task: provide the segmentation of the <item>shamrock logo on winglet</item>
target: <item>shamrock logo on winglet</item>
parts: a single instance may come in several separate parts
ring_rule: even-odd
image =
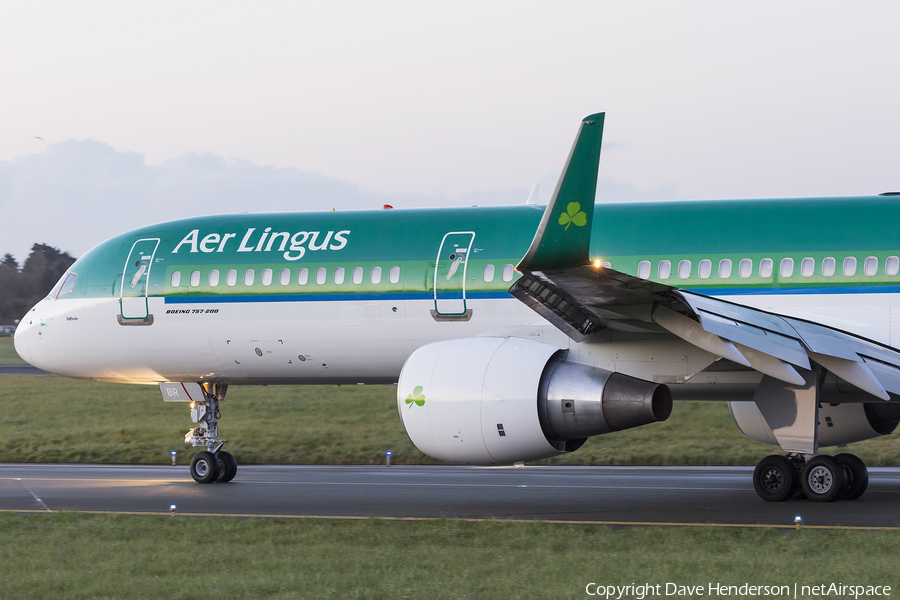
[[[419,406],[423,406],[425,402],[425,397],[423,393],[423,386],[416,386],[411,394],[408,395],[405,401],[407,405],[411,408],[414,403]]]
[[[576,202],[570,202],[567,207],[567,212],[560,215],[559,220],[559,225],[565,225],[565,230],[568,230],[569,226],[574,223],[577,226],[581,227],[587,224],[587,217],[585,212],[581,210],[580,203]]]

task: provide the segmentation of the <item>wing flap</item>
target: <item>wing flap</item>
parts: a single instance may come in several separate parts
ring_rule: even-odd
[[[701,310],[698,314],[701,324],[706,331],[728,340],[745,346],[808,370],[810,368],[809,361],[805,348],[797,339],[726,318]]]
[[[855,360],[846,359],[841,357],[818,353],[810,351],[809,357],[842,379],[864,391],[883,400],[890,400],[890,397],[878,379],[865,363],[857,355]]]
[[[866,365],[886,391],[892,394],[900,395],[900,369],[892,365],[871,359],[864,359]]]

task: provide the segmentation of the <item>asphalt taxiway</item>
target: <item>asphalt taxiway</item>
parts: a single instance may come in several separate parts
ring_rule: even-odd
[[[350,518],[380,517],[398,519],[437,518],[535,520],[565,522],[627,524],[656,523],[743,526],[793,526],[795,517],[801,515],[803,526],[882,528],[900,528],[900,468],[871,468],[869,489],[861,500],[821,503],[798,500],[767,504],[757,497],[752,486],[752,467],[553,467],[485,468],[445,466],[241,466],[234,482],[202,485],[193,482],[186,466],[142,466],[51,464],[0,464],[0,510],[36,512],[72,511],[130,513],[165,513],[175,504],[177,514],[296,518],[303,517]]]

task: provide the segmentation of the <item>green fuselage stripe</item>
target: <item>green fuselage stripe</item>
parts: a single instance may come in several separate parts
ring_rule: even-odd
[[[390,293],[423,298],[433,297],[436,263],[454,250],[440,246],[447,232],[459,232],[458,239],[474,239],[466,260],[465,290],[468,297],[504,297],[512,281],[501,276],[504,265],[516,264],[529,247],[544,207],[513,206],[439,209],[231,215],[200,217],[155,225],[117,236],[91,250],[70,269],[79,275],[72,298],[104,298],[144,294],[144,285],[129,288],[130,272],[143,258],[150,272],[145,291],[149,297],[182,298],[270,296],[275,297],[367,298]],[[636,276],[643,260],[650,264],[649,279],[707,294],[818,293],[896,293],[900,284],[893,259],[900,253],[900,199],[888,197],[771,200],[683,201],[659,203],[600,204],[595,207],[590,250],[591,258],[610,263],[612,268]],[[138,242],[159,239],[152,262],[133,248],[153,248],[157,242]],[[856,273],[845,276],[843,266],[846,257],[856,258]],[[441,292],[451,294],[463,292],[459,276]],[[723,258],[731,261],[730,277],[720,277],[718,268]],[[373,285],[369,274],[374,266],[382,267],[382,281]],[[256,271],[253,285],[244,286],[242,277],[247,268]],[[781,261],[793,259],[793,274],[782,276]],[[388,273],[392,266],[400,266],[400,281],[391,284]],[[327,268],[326,284],[315,284],[315,270]],[[237,285],[225,285],[226,271],[237,270]],[[308,269],[308,284],[299,285],[296,277],[300,268]],[[823,260],[834,258],[834,274],[823,274]],[[290,284],[280,286],[281,269],[291,269]],[[209,286],[209,271],[219,270],[219,286]],[[711,262],[709,277],[700,277],[701,260]],[[354,268],[363,268],[362,283],[351,283]],[[759,271],[764,258],[773,261],[770,275]],[[669,260],[670,277],[660,277],[659,265]],[[262,285],[262,271],[272,269],[272,284]],[[333,282],[337,267],[345,268],[343,284]],[[751,261],[748,277],[741,277],[741,260]],[[866,259],[878,259],[872,275],[866,272]],[[201,284],[190,286],[192,272],[201,272]],[[182,273],[177,290],[171,285],[174,270]],[[678,270],[682,261],[691,261],[688,276]],[[485,267],[493,264],[493,279],[486,282]],[[800,268],[806,258],[812,259],[812,271]]]

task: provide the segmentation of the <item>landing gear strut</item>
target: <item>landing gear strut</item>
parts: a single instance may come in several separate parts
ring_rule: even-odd
[[[786,500],[802,493],[802,497],[817,502],[829,502],[838,499],[856,500],[865,492],[868,482],[868,472],[862,460],[851,454],[840,454],[834,457],[822,455],[807,457],[797,454],[791,454],[786,457],[775,455],[764,458],[757,466],[754,472],[754,487],[759,497],[768,502],[776,502]]]
[[[218,439],[218,420],[221,416],[219,409],[219,402],[224,399],[227,389],[227,384],[203,384],[205,400],[191,402],[191,419],[199,425],[185,434],[185,443],[197,447],[204,446],[208,449],[198,452],[191,461],[190,470],[192,478],[198,483],[229,482],[235,477],[237,470],[237,462],[232,454],[221,449],[226,441]]]

